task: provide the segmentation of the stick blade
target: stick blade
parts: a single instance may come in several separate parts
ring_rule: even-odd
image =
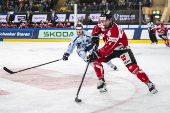
[[[75,99],[75,101],[78,103],[83,101],[80,99],[79,100],[77,96]]]
[[[11,74],[14,74],[14,72],[5,67],[2,68],[7,72]]]

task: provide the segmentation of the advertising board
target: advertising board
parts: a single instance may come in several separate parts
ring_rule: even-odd
[[[15,15],[14,23],[15,22],[25,21],[26,19],[26,15]]]
[[[40,22],[42,20],[44,22],[48,21],[47,20],[47,14],[39,14],[35,15],[35,13],[32,17],[32,22]]]
[[[39,30],[39,33],[38,38],[48,38],[53,39],[54,38],[63,39],[67,39],[72,37],[76,32],[75,30]]]
[[[77,20],[81,20],[82,15],[83,16],[85,20],[85,18],[86,14],[77,14]],[[69,22],[74,22],[74,14],[70,14],[69,18]]]
[[[31,29],[1,29],[0,32],[0,38],[9,38],[22,39],[20,38],[24,39],[23,38],[27,39],[31,39],[33,35],[33,31],[35,30]]]

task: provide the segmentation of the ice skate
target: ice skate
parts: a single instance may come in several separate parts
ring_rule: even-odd
[[[101,90],[99,91],[102,92],[106,92],[107,90],[105,81],[102,79],[100,79],[97,84],[97,89]]]
[[[165,41],[165,45],[168,47],[170,47],[169,42],[169,41],[166,37]]]
[[[154,94],[158,92],[158,91],[155,87],[155,85],[151,82],[149,81],[147,84],[148,88],[149,86],[149,91]]]

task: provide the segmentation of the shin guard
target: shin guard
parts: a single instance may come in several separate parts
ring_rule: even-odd
[[[139,68],[140,67],[136,64],[130,64],[132,65],[128,65],[127,67],[129,71],[133,74],[135,74],[138,78],[139,79],[143,82],[146,83],[148,83],[149,79],[147,75],[146,75],[144,71],[143,73],[143,70]]]

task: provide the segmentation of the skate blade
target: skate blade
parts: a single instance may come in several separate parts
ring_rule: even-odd
[[[158,91],[159,90],[153,89],[151,92],[151,93],[156,94]]]
[[[109,91],[106,89],[107,88],[103,89],[100,89],[100,91],[101,93]]]

